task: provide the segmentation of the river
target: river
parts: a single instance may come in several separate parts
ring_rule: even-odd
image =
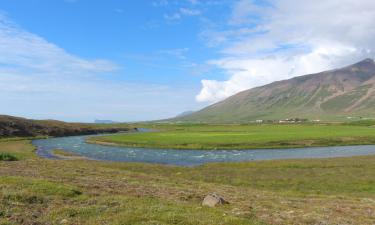
[[[53,159],[59,159],[59,157],[52,154],[52,150],[60,149],[87,157],[87,158],[97,160],[124,162],[139,162],[148,163],[169,164],[183,166],[194,166],[212,162],[232,162],[262,160],[289,159],[318,158],[345,157],[375,154],[375,145],[346,146],[326,147],[318,147],[283,149],[240,150],[181,150],[165,149],[139,148],[107,146],[86,143],[85,141],[89,136],[74,136],[72,137],[65,137],[34,140],[33,143],[37,148],[37,154],[42,157]]]

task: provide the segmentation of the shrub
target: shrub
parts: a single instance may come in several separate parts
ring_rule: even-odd
[[[0,161],[17,161],[18,159],[17,157],[8,153],[1,153],[0,151]]]

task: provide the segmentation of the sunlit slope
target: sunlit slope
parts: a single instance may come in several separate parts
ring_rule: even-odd
[[[222,101],[189,115],[174,119],[180,121],[205,122],[245,122],[260,119],[282,119],[295,117],[302,118],[328,120],[339,120],[351,116],[374,117],[375,113],[375,62],[371,59],[367,59],[353,65],[339,69],[308,75],[293,78],[288,80],[278,81],[264,86],[258,87],[241,92]]]

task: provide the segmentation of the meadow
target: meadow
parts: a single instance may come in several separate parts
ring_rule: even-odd
[[[151,164],[102,162],[81,159],[69,160],[48,160],[37,157],[29,140],[0,141],[0,153],[16,156],[17,161],[0,161],[0,224],[156,224],[189,224],[193,225],[230,224],[236,225],[247,224],[373,224],[375,220],[375,156],[330,159],[292,160],[233,163],[218,163],[195,167],[181,167]],[[214,192],[222,195],[230,204],[212,208],[202,207],[201,202],[205,195]]]
[[[256,124],[234,125],[225,125],[183,124],[179,125],[173,124],[138,124],[139,127],[145,127],[153,130],[153,132],[133,133],[96,137],[89,139],[89,142],[101,144],[118,145],[134,147],[143,147],[181,149],[248,149],[271,148],[293,148],[298,147],[321,146],[348,145],[375,144],[375,128],[372,123],[361,122],[363,123],[339,124],[313,124],[309,123],[293,124]]]

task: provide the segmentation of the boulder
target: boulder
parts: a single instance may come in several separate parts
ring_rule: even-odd
[[[202,203],[202,206],[214,207],[218,205],[228,204],[228,202],[221,196],[215,193],[210,193],[212,194],[208,194],[204,199]]]

